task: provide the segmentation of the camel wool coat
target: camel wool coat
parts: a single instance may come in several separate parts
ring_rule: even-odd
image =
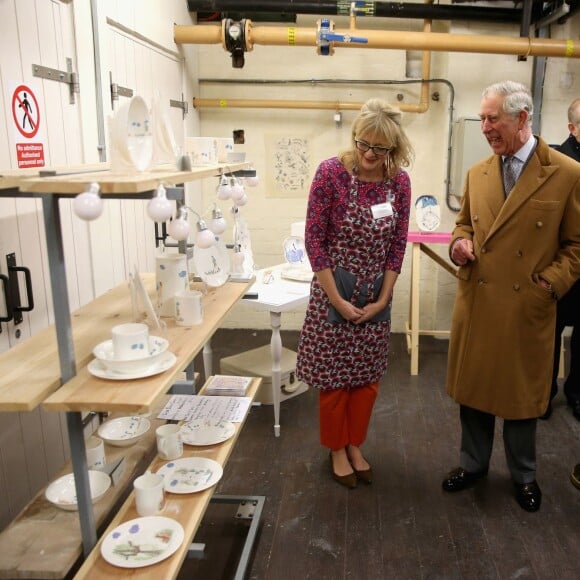
[[[538,276],[550,283],[557,296],[562,296],[580,275],[580,164],[552,149],[539,137],[537,146],[506,200],[503,188],[500,155],[493,155],[472,167],[467,173],[461,210],[458,215],[450,246],[459,238],[473,240],[475,260],[459,268],[457,290],[452,319],[449,350],[447,392],[457,403],[507,419],[526,419],[540,416],[547,408],[550,392],[555,328],[556,300],[553,294],[536,283]]]

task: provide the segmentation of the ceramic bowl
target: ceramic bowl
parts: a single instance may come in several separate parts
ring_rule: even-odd
[[[151,425],[149,420],[141,416],[129,416],[112,419],[99,426],[98,435],[108,444],[118,447],[127,447],[135,444],[149,430]]]
[[[70,473],[56,480],[49,485],[45,491],[45,495],[48,500],[56,506],[67,511],[74,511],[78,509],[75,484],[74,474]],[[96,502],[104,495],[111,485],[110,476],[103,472],[94,470],[88,471],[92,503]]]
[[[154,336],[149,336],[149,347],[142,358],[134,359],[120,359],[115,356],[112,340],[105,341],[97,345],[93,350],[94,356],[108,369],[117,373],[133,374],[143,371],[157,363],[167,350],[169,344],[167,340],[163,338]]]
[[[114,118],[116,144],[124,159],[130,160],[138,171],[145,171],[150,167],[153,155],[153,136],[150,112],[144,99],[139,96],[133,96],[131,100],[120,107]]]

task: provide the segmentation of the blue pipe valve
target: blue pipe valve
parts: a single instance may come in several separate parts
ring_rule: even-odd
[[[332,49],[331,42],[354,43],[365,44],[369,42],[367,38],[352,36],[348,34],[335,34],[331,27],[331,21],[328,19],[322,19],[320,22],[320,26],[318,32],[318,38],[317,42],[319,54],[327,56],[332,54]]]

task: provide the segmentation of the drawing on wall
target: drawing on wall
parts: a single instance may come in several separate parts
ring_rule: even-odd
[[[273,197],[301,197],[307,195],[310,184],[310,158],[309,141],[306,136],[293,136],[271,135],[266,137],[266,150],[270,152],[270,158],[267,165],[269,178],[268,196]]]

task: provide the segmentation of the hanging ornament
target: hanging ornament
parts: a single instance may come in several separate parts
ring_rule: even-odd
[[[187,220],[187,212],[186,208],[182,206],[179,210],[179,216],[171,221],[167,227],[168,234],[176,241],[182,241],[187,240],[191,230],[189,223]]]
[[[210,223],[209,228],[214,234],[219,235],[225,231],[227,227],[227,223],[223,216],[221,210],[216,206],[212,211],[212,219]]]
[[[167,199],[165,186],[159,184],[155,196],[148,202],[147,209],[148,214],[151,219],[156,222],[164,222],[173,217],[174,205],[171,201]]]
[[[88,190],[76,196],[73,202],[73,210],[76,215],[83,220],[90,221],[97,219],[102,214],[104,207],[103,201],[99,194],[100,188],[98,183],[91,183],[88,188]]]

